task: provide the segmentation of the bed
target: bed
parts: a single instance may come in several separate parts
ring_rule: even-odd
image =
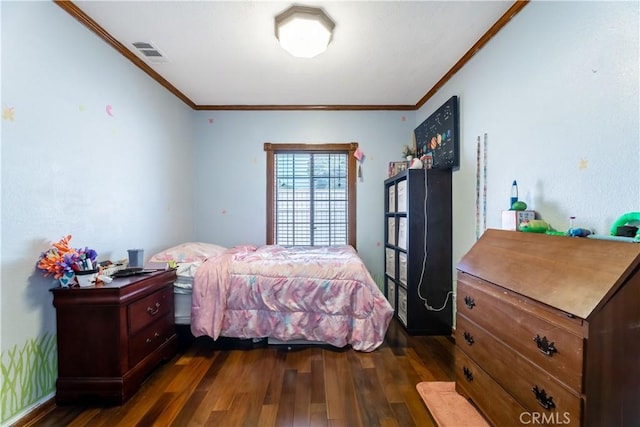
[[[375,283],[356,251],[349,246],[296,247],[243,245],[215,252],[198,265],[193,276],[191,307],[191,332],[196,336],[247,338],[259,339],[270,338],[284,342],[299,340],[326,343],[336,347],[350,346],[357,351],[371,352],[381,345],[393,313],[393,309]]]

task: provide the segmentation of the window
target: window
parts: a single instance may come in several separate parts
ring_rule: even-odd
[[[267,244],[292,245],[350,245],[356,247],[355,171],[356,167],[354,153],[359,144],[277,144],[265,143],[264,148],[267,154]]]

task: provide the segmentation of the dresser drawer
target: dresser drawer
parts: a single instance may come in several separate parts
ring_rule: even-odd
[[[478,407],[483,408],[483,414],[495,427],[522,425],[521,418],[526,419],[527,411],[503,389],[486,373],[464,353],[456,345],[455,354],[456,392],[472,400]]]
[[[457,312],[467,317],[485,329],[519,353],[580,394],[583,390],[582,379],[582,369],[584,346],[584,339],[578,334],[581,330],[583,320],[575,318],[569,318],[561,312],[539,307],[538,304],[489,283],[465,274],[458,274]]]
[[[155,292],[146,297],[139,300],[128,305],[127,310],[129,330],[129,336],[133,335],[159,318],[173,311],[173,289],[169,286],[168,288]]]
[[[138,333],[130,338],[129,345],[129,368],[133,368],[138,363],[172,337],[175,333],[174,320],[172,316],[166,315],[142,330]]]
[[[580,425],[582,403],[581,398],[559,383],[545,372],[502,342],[496,339],[483,329],[462,315],[457,315],[456,334],[462,337],[458,347],[472,359],[482,366],[483,370],[493,378],[511,395],[523,406],[532,412],[536,411],[554,419],[562,419],[567,421],[562,424],[573,425]]]

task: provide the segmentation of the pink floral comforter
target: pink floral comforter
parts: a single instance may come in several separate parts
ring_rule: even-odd
[[[244,338],[259,338],[270,337],[285,341],[295,339],[325,342],[340,348],[349,344],[356,350],[368,352],[376,349],[383,342],[393,311],[390,305],[371,277],[364,264],[351,246],[325,247],[238,246],[206,261],[197,271],[194,280],[192,300],[191,329],[194,336],[206,335],[216,339],[220,336]]]

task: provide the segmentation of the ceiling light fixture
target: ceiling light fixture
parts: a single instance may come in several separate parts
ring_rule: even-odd
[[[323,10],[318,8],[296,5],[289,8],[275,17],[275,34],[282,48],[295,57],[306,58],[313,58],[326,50],[328,45],[332,38],[332,34],[335,24]]]

